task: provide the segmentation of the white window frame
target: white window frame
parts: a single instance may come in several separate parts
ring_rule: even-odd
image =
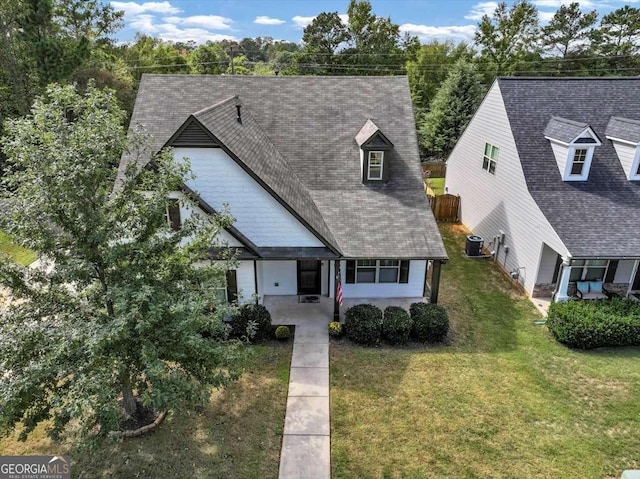
[[[486,141],[484,149],[482,169],[495,176],[495,173],[497,165],[497,161],[499,157],[500,148],[487,142]],[[486,154],[489,149],[489,155]],[[493,156],[495,152],[495,157]]]
[[[368,151],[367,174],[367,180],[378,181],[383,179],[384,159],[384,151],[378,150]],[[380,172],[379,177],[371,177],[371,164],[372,154],[380,154]]]
[[[568,173],[572,176],[583,176],[585,171],[586,164],[589,153],[589,148],[580,148],[576,147],[573,151],[573,156],[571,160],[571,167]],[[573,173],[574,166],[577,164],[581,164],[580,173]]]
[[[610,260],[605,260],[607,261],[605,265],[593,265],[587,264],[591,261],[601,261],[603,260],[590,259],[592,260],[586,259],[584,265],[576,265],[572,264],[571,268],[571,272],[578,269],[582,269],[582,273],[580,278],[572,280],[570,281],[599,281],[601,280],[587,280],[586,277],[589,269],[604,269],[604,272],[601,281],[605,281],[609,268],[610,264]]]
[[[400,284],[400,278],[401,260],[397,259],[373,260],[359,259],[361,260],[356,260],[355,270],[355,284]],[[364,282],[358,281],[358,269],[375,269],[374,278],[373,282],[368,281]],[[397,270],[396,275],[396,281],[380,281],[380,269],[395,269]],[[382,266],[380,261],[395,261],[397,265],[393,266]],[[369,265],[365,266],[359,266],[360,261],[376,261],[374,266]]]

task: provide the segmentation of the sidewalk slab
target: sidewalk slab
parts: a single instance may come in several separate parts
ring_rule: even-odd
[[[292,367],[290,371],[290,379],[288,397],[304,396],[311,397],[329,396],[329,375],[328,368],[300,368]]]
[[[322,328],[306,326],[300,326],[296,327],[294,340],[296,344],[328,344],[329,340],[326,326]]]
[[[289,397],[287,401],[286,413],[284,431],[284,435],[324,435],[329,436],[330,432],[329,415],[329,397]]]
[[[279,479],[330,479],[330,441],[329,436],[285,435],[283,439],[282,450],[280,462]]]
[[[291,367],[304,367],[327,368],[329,367],[328,344],[310,344],[298,343],[294,338],[294,345],[291,363]]]

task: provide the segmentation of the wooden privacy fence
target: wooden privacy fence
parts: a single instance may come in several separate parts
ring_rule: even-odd
[[[423,175],[433,178],[442,178],[446,177],[446,162],[423,162],[421,163]],[[424,174],[429,171],[428,175]]]
[[[428,196],[435,219],[440,222],[455,222],[459,221],[460,196],[448,194],[442,194],[444,195],[432,196]]]

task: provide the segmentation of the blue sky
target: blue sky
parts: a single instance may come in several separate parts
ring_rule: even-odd
[[[245,37],[269,36],[279,40],[300,42],[304,27],[310,23],[317,14],[324,11],[336,11],[341,14],[345,14],[349,0],[282,0],[278,1],[260,0],[166,0],[162,1],[110,1],[111,5],[117,9],[125,11],[125,27],[117,36],[120,41],[130,40],[139,32],[171,41],[194,41],[201,44],[209,40],[235,39],[239,40]],[[498,2],[494,1],[443,0],[371,0],[374,13],[380,16],[389,17],[405,31],[417,36],[424,42],[434,39],[451,39],[455,41],[472,41],[476,25],[483,13],[492,13]],[[579,3],[585,9],[596,9],[603,15],[626,4],[640,2],[640,0],[584,0]],[[568,4],[571,0],[532,0],[539,10],[542,22],[546,22],[561,4]]]

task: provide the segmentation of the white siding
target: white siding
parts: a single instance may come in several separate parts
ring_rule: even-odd
[[[640,155],[640,147],[634,146],[617,141],[613,141],[613,144],[620,162],[625,172],[627,179],[634,180],[640,179],[636,174],[638,170],[638,159]]]
[[[294,259],[293,261],[261,261],[258,263],[261,267],[261,274],[259,274],[259,281],[261,281],[261,295],[297,295],[297,263]]]
[[[229,205],[230,211],[236,220],[234,226],[258,246],[324,246],[321,242],[274,198],[252,178],[231,158],[220,148],[174,148],[175,159],[189,158],[196,179],[187,181],[187,185],[199,193],[205,201],[215,209],[222,210],[225,204]]]
[[[238,291],[238,296],[239,302],[247,302],[251,301],[255,291],[254,270],[253,261],[240,261],[236,270],[236,276]]]
[[[521,280],[530,295],[536,280],[544,242],[563,256],[569,253],[528,192],[515,143],[497,82],[496,81],[448,159],[446,184],[449,193],[461,196],[461,207],[462,221],[474,234],[482,236],[491,250],[496,246],[490,243],[500,230],[505,231],[505,244],[500,246],[499,262],[509,271],[520,268]],[[495,175],[490,174],[481,167],[486,142],[500,148]],[[509,247],[509,253],[504,255],[504,245]],[[554,171],[548,174],[558,174]]]
[[[620,260],[617,267],[616,272],[613,283],[627,283],[631,282],[631,276],[633,271],[635,260]]]
[[[382,283],[346,284],[346,260],[341,261],[341,279],[344,298],[394,298],[411,297],[415,298],[423,296],[426,265],[426,260],[411,260],[409,270],[409,283]],[[334,296],[332,291],[330,297]]]
[[[560,175],[563,176],[565,175],[568,160],[569,150],[568,145],[564,145],[551,141],[550,145],[555,156],[559,171]],[[551,171],[549,174],[553,174]]]

